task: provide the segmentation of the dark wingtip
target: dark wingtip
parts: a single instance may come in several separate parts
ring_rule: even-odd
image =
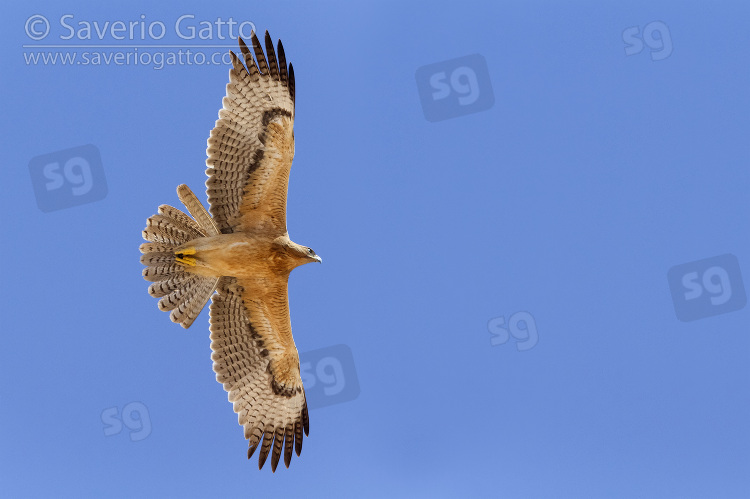
[[[252,40],[253,48],[257,61],[259,73],[266,76],[269,72],[268,64],[262,46],[255,33],[253,32],[252,36]]]
[[[304,431],[306,436],[309,436],[309,419],[308,410],[305,402],[305,405],[303,409],[303,423]]]
[[[272,447],[272,461],[271,463],[272,469],[274,473],[280,460],[281,455],[283,447],[283,442],[285,433],[283,427],[277,427],[274,435],[274,439]]]
[[[268,456],[267,452],[266,454],[261,453],[259,456],[258,467],[259,470],[262,469],[265,463]]]
[[[295,440],[294,445],[297,456],[300,456],[303,440],[302,426],[299,420],[295,424],[294,430]]]
[[[259,456],[259,469],[261,469],[265,463],[267,459],[272,446],[273,434],[267,430],[264,433],[262,440],[261,449]]]
[[[269,74],[271,78],[276,80],[280,80],[280,72],[278,66],[278,62],[277,57],[275,53],[274,45],[269,33],[266,30],[265,39],[265,48],[266,58],[268,63],[269,69]]]
[[[284,463],[286,468],[289,468],[292,456],[293,449],[294,431],[293,425],[290,424],[285,428],[283,449],[284,453]]]
[[[294,72],[292,63],[289,63],[288,80],[289,80],[288,84],[289,90],[292,100],[292,102],[295,102],[296,97],[295,96],[295,85]]]
[[[288,87],[288,70],[286,58],[281,40],[279,38],[277,45],[277,60],[279,72],[280,79],[283,84]]]
[[[247,458],[250,459],[254,453],[257,448],[259,444],[259,442],[254,445],[250,446],[248,450]]]
[[[240,70],[244,70],[244,66],[238,57],[234,52],[230,50],[229,52],[230,54],[232,64],[234,69],[240,71]]]

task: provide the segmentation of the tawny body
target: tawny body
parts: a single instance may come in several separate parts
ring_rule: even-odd
[[[267,236],[244,233],[231,233],[195,239],[177,248],[175,254],[182,254],[193,259],[194,265],[187,267],[186,271],[207,277],[234,277],[246,280],[265,281],[287,275],[296,267],[309,261],[297,256],[297,244],[290,241],[287,235],[272,238]]]

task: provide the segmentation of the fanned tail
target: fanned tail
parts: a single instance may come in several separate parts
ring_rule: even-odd
[[[190,327],[213,293],[220,278],[204,277],[188,272],[185,265],[177,261],[174,251],[177,247],[194,239],[215,235],[219,233],[210,216],[197,198],[186,185],[179,185],[178,196],[194,218],[178,209],[168,205],[160,205],[158,212],[147,220],[147,225],[143,232],[143,238],[148,242],[141,245],[139,250],[143,253],[140,260],[146,267],[143,271],[144,280],[152,282],[148,289],[149,295],[160,298],[158,305],[160,310],[171,311],[170,319],[186,328]]]

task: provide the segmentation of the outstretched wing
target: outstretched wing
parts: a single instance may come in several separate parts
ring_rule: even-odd
[[[305,394],[300,375],[298,354],[291,335],[286,279],[262,290],[251,281],[222,277],[210,308],[210,331],[213,365],[218,381],[223,384],[249,442],[248,459],[252,456],[262,439],[259,461],[259,470],[263,466],[272,448],[271,469],[275,472],[283,447],[285,467],[289,466],[293,449],[300,455],[304,433],[309,434],[309,421]]]
[[[241,37],[239,42],[245,66],[235,54],[231,53],[233,66],[219,118],[208,139],[207,180],[206,184],[210,211],[216,224],[223,233],[253,230],[263,230],[280,235],[286,233],[286,200],[289,173],[294,152],[293,126],[295,90],[292,64],[287,67],[282,42],[278,41],[278,59],[269,34],[265,33],[266,58],[258,38],[253,31],[252,42],[257,64]]]

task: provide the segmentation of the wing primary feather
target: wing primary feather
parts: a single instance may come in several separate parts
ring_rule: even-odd
[[[295,451],[298,457],[300,456],[302,447],[303,439],[303,435],[301,421],[296,421],[294,426],[295,440],[294,445],[295,443]]]
[[[282,43],[279,38],[277,48],[278,63],[280,74],[280,78],[282,83],[286,86],[288,86],[288,76],[287,65],[284,51]]]
[[[255,427],[248,431],[246,428],[245,434],[249,441],[248,458],[249,459],[251,458],[258,446],[262,438],[262,434],[259,428]]]
[[[245,66],[241,63],[239,59],[234,52],[230,51],[231,60],[234,70],[235,70],[241,73],[246,71]]]
[[[289,66],[289,83],[288,83],[290,95],[293,103],[295,102],[295,83],[293,67],[292,63],[290,63]]]
[[[273,438],[272,427],[267,427],[264,433],[259,456],[259,469],[261,469],[265,463],[269,453],[271,446]]]
[[[253,444],[251,444],[248,450],[248,456],[247,454],[248,459],[250,459],[254,453],[258,446],[259,442],[260,441],[257,441]]]
[[[309,419],[307,406],[305,401],[304,406],[302,412],[303,425],[305,434],[307,436],[309,436]]]
[[[271,37],[267,30],[265,33],[265,43],[267,56],[270,72],[270,76],[274,79],[279,80],[279,71],[276,58],[274,47]]]
[[[262,47],[258,39],[256,34],[253,32],[251,35],[253,47],[258,63],[258,69],[261,74],[268,74],[269,70]]]
[[[243,39],[239,36],[239,43],[242,54],[245,61],[245,65],[247,66],[247,70],[250,76],[258,73],[258,69],[252,56],[246,44]],[[254,33],[250,36],[254,36]]]
[[[238,41],[240,48],[241,52],[246,60],[249,56],[250,58],[250,53],[245,42],[242,38],[243,37],[238,37]],[[253,36],[254,32],[255,31],[250,35]]]
[[[288,424],[285,430],[284,441],[284,463],[286,468],[288,468],[290,464],[292,456],[292,450],[294,439],[293,430],[293,426],[290,424]]]
[[[283,443],[284,437],[284,428],[280,426],[276,428],[273,447],[271,466],[272,466],[272,472],[275,472],[277,466],[280,459]]]

